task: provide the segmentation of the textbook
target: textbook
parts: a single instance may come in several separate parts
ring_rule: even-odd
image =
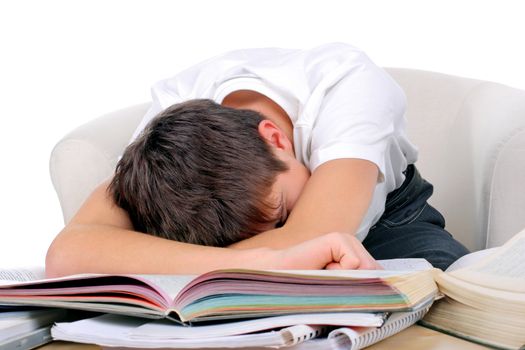
[[[470,254],[460,259],[444,272],[436,273],[435,279],[438,284],[440,291],[447,297],[435,302],[427,316],[420,322],[424,326],[479,343],[502,349],[519,349],[525,345],[525,231],[524,229],[502,246]]]
[[[67,320],[67,314],[66,310],[56,309],[49,309],[36,309],[18,310],[14,311],[10,310],[0,310],[0,350],[10,350],[14,349],[21,350],[31,349],[49,342],[52,340],[50,332],[51,327],[54,322]]]
[[[110,348],[171,348],[175,349],[200,348],[288,347],[295,350],[334,349],[360,349],[371,345],[412,325],[428,311],[429,303],[412,312],[400,312],[391,314],[381,327],[334,327],[329,319],[313,321],[319,323],[309,324],[313,319],[308,315],[300,315],[302,320],[298,323],[286,316],[278,316],[263,318],[265,326],[259,327],[254,322],[250,328],[245,325],[247,321],[195,327],[203,330],[192,332],[193,329],[164,320],[148,321],[141,319],[118,315],[105,315],[69,323],[63,322],[55,324],[52,329],[53,339],[58,340],[94,344]],[[234,332],[225,333],[219,328],[226,328]],[[282,327],[288,323],[291,325]]]
[[[275,271],[231,269],[213,271],[199,276],[181,275],[113,275],[93,274],[69,276],[60,278],[31,280],[23,282],[0,281],[0,305],[22,305],[67,308],[153,318],[166,318],[183,323],[263,317],[289,314],[343,312],[379,312],[412,311],[433,300],[437,294],[437,287],[434,281],[431,269],[416,271],[366,270],[303,270]]]

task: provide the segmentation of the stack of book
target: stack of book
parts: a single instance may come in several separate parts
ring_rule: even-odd
[[[105,275],[93,274],[14,282],[4,282],[0,287],[0,305],[29,306],[87,310],[103,314],[75,322],[59,322],[52,328],[52,335],[56,339],[97,344],[103,346],[138,348],[218,348],[222,347],[289,346],[315,338],[324,338],[322,348],[341,346],[346,343],[361,348],[399,331],[420,319],[434,300],[438,291],[432,275],[432,269],[426,261],[412,261],[390,262],[390,270],[363,271],[340,270],[298,271],[217,270],[199,276],[171,275]],[[400,264],[406,270],[400,271],[391,270],[392,265],[400,269]]]
[[[462,258],[447,272],[434,269],[424,260],[405,260],[383,261],[385,270],[363,271],[342,270],[298,271],[262,271],[238,269],[213,271],[199,276],[171,275],[111,275],[89,274],[50,279],[30,277],[26,280],[14,271],[0,271],[0,305],[12,307],[36,307],[85,310],[101,314],[77,321],[56,323],[51,331],[54,339],[97,344],[110,347],[145,348],[201,348],[283,346],[306,349],[356,349],[368,346],[409,326],[421,319],[424,325],[491,346],[513,349],[525,344],[525,230],[502,247]],[[19,281],[13,281],[10,275],[17,275]]]
[[[515,236],[503,246],[473,253],[464,257],[451,266],[445,273],[441,272],[436,274],[435,279],[441,292],[445,297],[434,304],[429,313],[420,324],[471,341],[500,349],[525,349],[525,229]]]

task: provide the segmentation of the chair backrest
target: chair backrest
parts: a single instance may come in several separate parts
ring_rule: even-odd
[[[434,184],[435,190],[430,202],[443,213],[447,221],[447,229],[466,246],[473,250],[500,245],[525,226],[525,92],[495,83],[429,72],[404,69],[388,69],[388,71],[405,90],[408,99],[407,124],[409,137],[420,149],[420,157],[417,163],[424,177]]]
[[[525,92],[494,83],[417,70],[393,68],[386,69],[406,91],[408,102],[407,118],[409,136],[420,149],[420,155],[417,165],[424,177],[434,184],[435,190],[431,203],[441,211],[447,220],[447,229],[458,239],[472,250],[499,245],[525,226]],[[95,186],[112,174],[118,158],[148,107],[145,103],[110,113],[77,128],[63,138],[53,150],[50,161],[51,177],[59,198],[65,222],[69,221]]]

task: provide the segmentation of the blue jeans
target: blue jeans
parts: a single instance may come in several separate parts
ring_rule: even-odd
[[[365,247],[375,259],[408,258],[426,258],[433,266],[444,270],[457,259],[469,252],[464,246],[453,238],[451,234],[444,229],[445,221],[442,215],[426,202],[433,192],[433,186],[421,177],[414,165],[409,165],[405,172],[406,178],[402,186],[389,194],[386,201],[385,212],[375,225],[371,228],[363,243]]]

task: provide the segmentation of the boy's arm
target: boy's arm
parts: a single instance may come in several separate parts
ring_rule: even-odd
[[[356,268],[361,266],[356,253],[359,249],[356,240],[339,234],[331,234],[285,249],[257,248],[242,250],[201,246],[173,241],[134,231],[129,217],[125,211],[116,206],[106,190],[108,182],[99,186],[86,201],[72,220],[55,239],[49,248],[46,260],[46,274],[50,277],[72,274],[93,272],[100,273],[145,273],[194,274],[222,268],[289,269]]]
[[[314,238],[326,233],[333,232],[347,233],[354,236],[370,204],[378,176],[378,169],[376,165],[366,160],[356,159],[336,159],[323,164],[314,171],[305,186],[303,191],[285,224],[280,228],[264,232],[231,246],[240,249],[260,247],[283,248]]]
[[[134,231],[128,215],[124,210],[115,205],[107,191],[108,181],[96,188],[73,218],[58,235],[50,246],[46,259],[46,272],[48,276],[52,276],[86,272],[117,273],[129,272],[138,273],[156,273],[199,272],[205,271],[207,267],[227,267],[228,263],[235,264],[237,255],[231,254],[225,249],[197,246],[163,239]],[[219,264],[222,258],[224,265]]]
[[[240,248],[257,247],[285,247],[321,234],[334,231],[355,235],[369,207],[378,178],[379,168],[384,152],[389,152],[389,140],[395,136],[396,125],[402,125],[406,107],[406,96],[401,87],[382,69],[376,65],[362,52],[343,45],[340,52],[341,58],[348,53],[348,64],[355,64],[355,69],[349,69],[346,75],[327,90],[317,114],[308,146],[311,152],[313,164],[328,158],[327,153],[338,154],[346,158],[331,160],[323,163],[314,170],[301,195],[284,226],[280,229],[268,231],[235,245]],[[375,159],[376,163],[359,158]],[[339,67],[348,67],[342,63]]]

